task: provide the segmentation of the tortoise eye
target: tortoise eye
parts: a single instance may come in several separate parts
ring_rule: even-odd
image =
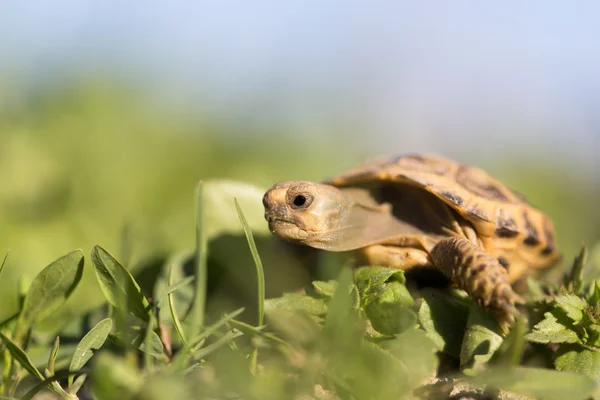
[[[305,208],[309,206],[312,201],[313,200],[309,197],[301,194],[297,194],[293,199],[292,204],[291,203],[292,208]]]

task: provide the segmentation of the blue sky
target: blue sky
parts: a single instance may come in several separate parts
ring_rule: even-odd
[[[586,166],[599,166],[594,157],[599,148],[600,110],[600,3],[591,1],[418,2],[366,1],[145,1],[40,1],[5,2],[0,18],[0,68],[27,83],[84,70],[116,70],[156,86],[166,98],[178,100],[201,99],[204,108],[249,120],[273,120],[290,126],[308,120],[327,125],[331,119],[357,121],[358,130],[368,130],[372,147],[453,152],[467,148],[477,148],[483,156],[525,147],[552,154],[580,157]],[[450,135],[455,139],[439,141]]]

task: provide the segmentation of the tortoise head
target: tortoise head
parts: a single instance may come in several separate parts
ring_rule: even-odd
[[[305,181],[285,181],[275,185],[264,194],[263,201],[265,212],[265,218],[268,222],[270,231],[280,238],[319,249],[338,252],[352,250],[381,242],[400,235],[422,233],[419,229],[394,217],[389,204],[377,204],[370,196],[369,191],[355,188],[338,188],[330,185]]]
[[[349,221],[350,212],[353,206],[353,201],[348,195],[339,189],[329,185],[305,181],[285,181],[275,185],[264,194],[263,201],[265,212],[265,218],[268,222],[270,231],[281,238],[319,248],[328,248],[339,240],[340,233],[351,228]]]

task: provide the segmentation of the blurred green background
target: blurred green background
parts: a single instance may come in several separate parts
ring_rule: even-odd
[[[82,248],[87,255],[93,245],[99,244],[119,257],[124,242],[129,243],[128,267],[133,269],[154,257],[160,258],[192,247],[194,243],[194,191],[197,180],[223,178],[244,182],[266,189],[276,181],[286,179],[323,179],[361,160],[358,147],[343,140],[343,132],[333,132],[317,140],[304,140],[302,135],[267,135],[261,138],[244,137],[232,140],[223,127],[206,116],[184,118],[157,111],[140,90],[130,89],[104,81],[79,81],[63,88],[40,93],[3,109],[0,142],[0,167],[3,185],[0,189],[0,244],[11,252],[2,279],[3,313],[9,313],[16,304],[16,289],[20,278],[29,277],[56,258],[75,248]],[[570,259],[583,243],[593,245],[600,237],[600,223],[596,209],[599,199],[598,188],[572,170],[555,164],[552,159],[540,159],[524,172],[513,160],[500,158],[479,164],[527,195],[532,202],[548,212],[556,222],[561,248]],[[98,304],[102,297],[89,268],[69,312],[80,312]],[[259,191],[245,211],[261,224],[262,212]]]
[[[11,249],[2,277],[0,319],[16,308],[18,281],[30,279],[48,263],[73,249],[82,248],[87,256],[95,243],[101,245],[134,270],[194,246],[194,189],[200,179],[230,179],[258,187],[243,205],[257,232],[268,240],[259,194],[278,180],[293,179],[323,180],[373,155],[425,151],[438,153],[483,167],[518,190],[555,220],[560,245],[568,263],[583,244],[593,246],[600,238],[597,116],[594,110],[599,62],[593,26],[571,18],[561,6],[481,5],[477,7],[381,6],[289,2],[275,7],[208,5],[178,0],[177,7],[153,5],[112,7],[110,1],[72,8],[67,0],[36,7],[13,4],[0,17],[0,251]],[[102,297],[88,267],[83,283],[65,312],[80,313],[98,304]],[[265,267],[275,274],[285,260],[266,256]],[[254,275],[251,263],[237,265],[241,281]],[[221,253],[227,253],[227,240],[216,244]],[[587,12],[577,16],[590,19],[597,13]],[[237,219],[231,201],[228,211]],[[216,230],[220,217],[210,222]],[[560,42],[553,33],[563,32]]]

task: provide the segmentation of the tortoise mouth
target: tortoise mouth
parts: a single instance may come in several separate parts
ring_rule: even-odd
[[[276,217],[270,216],[265,216],[268,222],[269,229],[271,233],[275,234],[280,237],[289,240],[295,240],[295,241],[307,239],[310,236],[308,232],[302,229],[296,224],[288,220]]]
[[[266,217],[267,223],[268,221],[269,230],[273,233],[280,228],[294,225],[290,222],[279,218],[270,217]]]

